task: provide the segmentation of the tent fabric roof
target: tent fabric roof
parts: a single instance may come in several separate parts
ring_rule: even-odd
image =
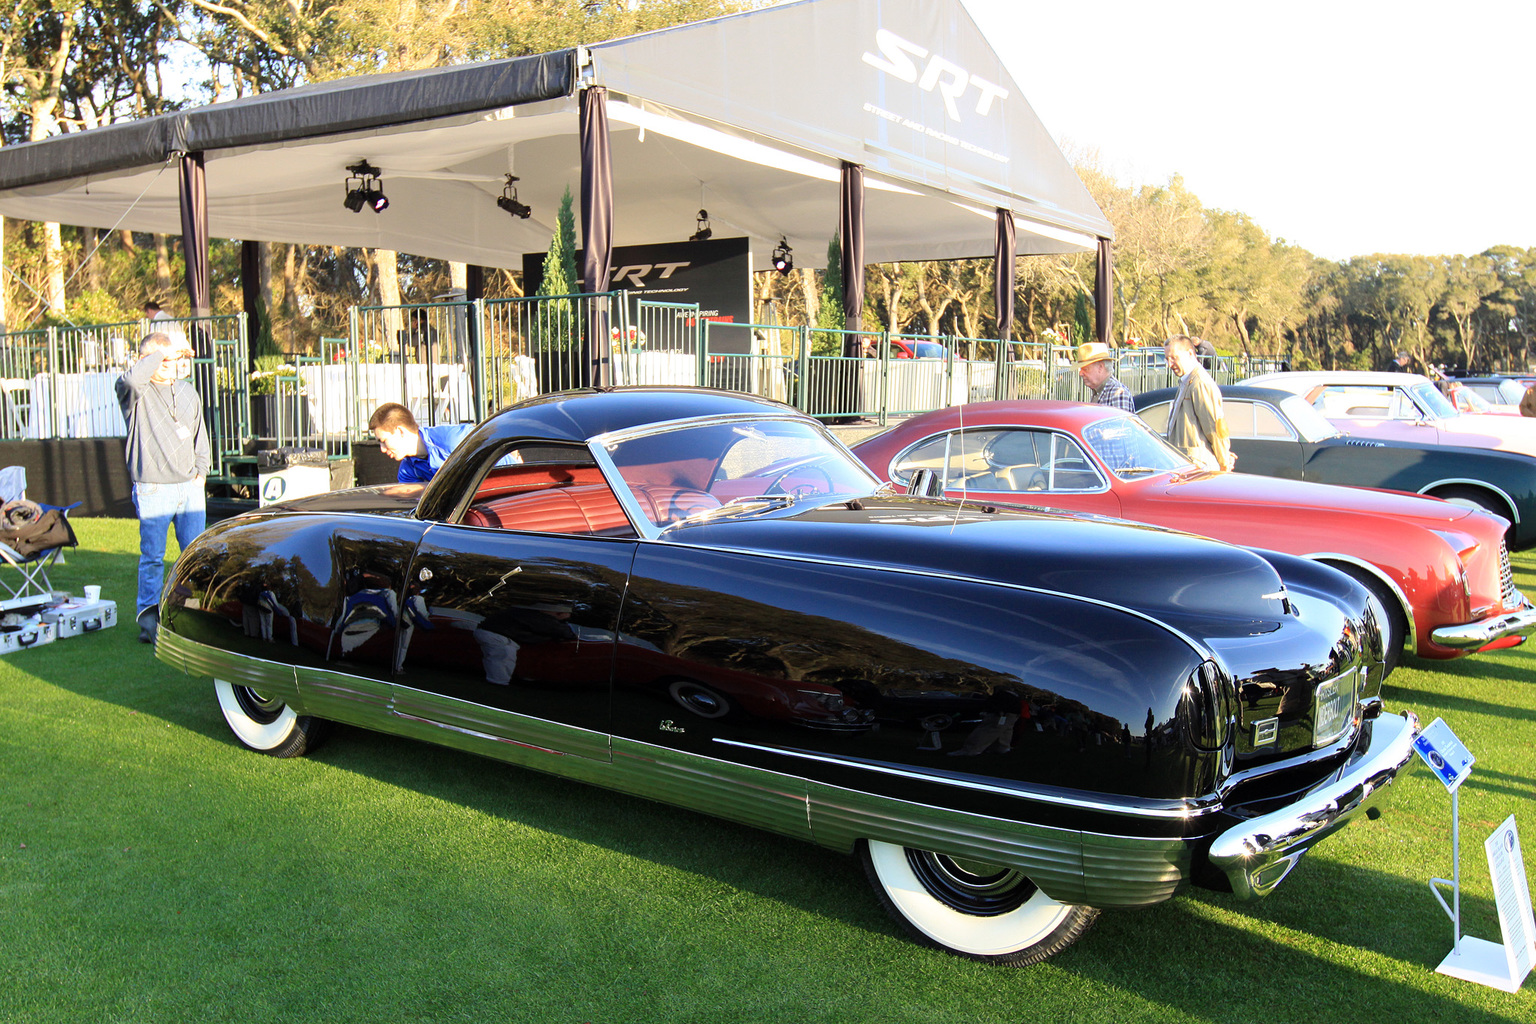
[[[844,160],[866,167],[866,259],[877,261],[991,256],[997,208],[1013,210],[1020,253],[1085,251],[1113,231],[958,0],[805,0],[547,55],[320,83],[0,149],[0,213],[17,218],[168,233],[181,230],[175,175],[163,173],[177,152],[202,151],[206,160],[210,232],[218,237],[386,248],[489,266],[519,266],[522,253],[547,249],[562,192],[581,180],[576,95],[583,84],[608,88],[616,245],[678,240],[693,232],[697,210],[708,209],[715,237],[747,236],[760,259],[784,237],[803,266],[818,266],[837,227],[839,167]],[[380,214],[343,209],[345,167],[363,158],[381,169],[391,208]],[[533,218],[512,219],[494,206],[510,172]]]
[[[6,190],[67,179],[107,174],[152,164],[159,165],[179,153],[276,144],[429,120],[570,95],[575,81],[575,49],[567,49],[546,54],[458,66],[346,78],[270,92],[0,149],[0,179]]]

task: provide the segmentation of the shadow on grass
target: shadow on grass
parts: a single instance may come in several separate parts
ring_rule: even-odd
[[[1468,714],[1475,714],[1507,719],[1519,719],[1536,722],[1536,708],[1500,704],[1464,695],[1439,693],[1394,685],[1390,682],[1383,687],[1383,695],[1389,707],[1395,707],[1402,703],[1412,704]]]
[[[1197,892],[1145,911],[1108,911],[1083,941],[1035,972],[988,969],[932,955],[931,963],[957,979],[985,982],[1000,999],[1023,999],[1058,972],[1126,992],[1197,1019],[1210,1019],[1214,992],[1248,992],[1282,1020],[1333,1020],[1344,1005],[1355,1007],[1354,1020],[1450,1020],[1479,1024],[1517,1020],[1435,993],[1414,971],[1431,972],[1449,948],[1450,928],[1424,884],[1358,866],[1309,856],[1275,895],[1250,905],[1222,896]],[[311,760],[330,768],[695,876],[710,890],[723,886],[761,896],[870,934],[905,941],[905,935],[879,908],[854,860],[761,831],[430,744],[339,726]],[[171,671],[135,640],[132,628],[122,628],[39,652],[26,671],[61,689],[161,718],[174,726],[228,747],[232,756],[259,758],[240,749],[224,724],[209,681]],[[1498,934],[1490,901],[1464,897],[1464,914],[1472,934]],[[114,560],[87,564],[86,569],[132,579],[133,556],[96,556]],[[1510,709],[1470,700],[1480,713],[1508,714]],[[1454,705],[1461,697],[1424,695],[1429,703]],[[1506,1005],[1530,1007],[1523,992]],[[1504,774],[1499,780],[1514,785],[1526,780]],[[888,948],[871,938],[872,951]]]

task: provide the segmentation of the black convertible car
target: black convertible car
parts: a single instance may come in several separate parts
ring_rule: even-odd
[[[1410,758],[1412,717],[1382,713],[1380,607],[1349,578],[1317,564],[1109,519],[896,494],[882,486],[813,419],[765,399],[693,389],[620,389],[546,396],[503,411],[469,435],[430,484],[362,488],[268,508],[209,528],[181,557],[163,595],[159,658],[208,677],[236,738],[255,750],[286,757],[312,748],[328,719],[411,736],[762,827],[860,857],[885,904],[921,939],[976,959],[1034,963],[1075,941],[1102,908],[1154,904],[1192,883],[1254,897],[1273,889],[1308,848],[1368,806]]]
[[[1277,389],[1229,384],[1220,388],[1238,472],[1333,484],[1379,488],[1419,493],[1490,511],[1511,521],[1506,537],[1510,549],[1521,550],[1536,545],[1536,459],[1519,453],[1489,449],[1355,437],[1340,431],[1299,395]],[[1135,397],[1136,412],[1155,430],[1165,433],[1168,413],[1176,389],[1166,388],[1143,393]]]

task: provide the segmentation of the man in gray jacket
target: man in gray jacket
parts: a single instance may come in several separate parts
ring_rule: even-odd
[[[210,448],[202,412],[202,399],[186,378],[190,376],[193,351],[184,336],[156,332],[145,337],[140,344],[140,357],[117,381],[115,387],[127,426],[126,459],[140,524],[140,554],[136,610],[141,642],[155,642],[168,532],[172,525],[183,550],[206,526],[205,478],[210,464]]]

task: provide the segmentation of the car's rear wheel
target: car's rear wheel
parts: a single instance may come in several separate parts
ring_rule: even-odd
[[[1100,912],[1092,908],[1060,903],[1049,897],[1016,869],[870,840],[863,845],[862,855],[865,871],[886,909],[919,940],[960,956],[982,961],[1023,966],[1038,963],[1073,944],[1091,925]]]
[[[1384,649],[1384,676],[1390,674],[1398,664],[1407,638],[1407,617],[1396,594],[1383,581],[1355,565],[1347,563],[1328,563],[1352,578],[1369,592],[1381,607],[1379,613]]]
[[[301,756],[319,744],[328,724],[322,719],[297,714],[281,700],[264,695],[258,689],[215,679],[215,688],[225,720],[241,743],[251,749],[277,757]]]

